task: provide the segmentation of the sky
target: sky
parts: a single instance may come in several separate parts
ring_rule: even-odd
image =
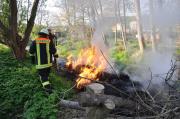
[[[56,0],[47,0],[47,8],[46,9],[51,13],[56,15],[56,13],[57,15],[60,9],[56,7],[55,6]]]
[[[47,11],[48,9],[51,13],[56,14],[58,13],[59,9],[60,8],[55,7],[56,1],[58,0],[47,0]],[[140,0],[142,9],[148,9],[146,8],[145,7],[146,3],[147,5],[148,0]],[[113,1],[114,0],[112,0],[112,1]]]
[[[55,22],[59,22],[57,20],[57,16],[60,16],[61,13],[63,13],[62,9],[59,8],[61,7],[55,7],[57,3],[57,1],[59,2],[61,0],[51,0],[47,0],[47,5],[46,10],[49,11],[49,17],[50,15],[49,19]],[[148,0],[141,0],[141,10],[146,12],[147,8],[147,4]],[[111,0],[114,1],[116,0]],[[62,18],[58,18],[60,19]],[[60,21],[62,20],[58,20]]]
[[[57,2],[56,1],[58,0],[47,0],[46,5],[47,5],[45,9],[45,11],[49,12],[48,13],[48,17],[45,19],[48,19],[49,22],[48,25],[49,23],[48,27],[50,27],[56,25],[58,22],[59,24],[60,19],[58,18],[60,15],[61,9],[59,7],[55,7],[55,5]],[[42,21],[42,24],[47,25],[46,22],[47,21]]]

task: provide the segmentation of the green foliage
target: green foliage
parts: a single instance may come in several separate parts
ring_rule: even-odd
[[[17,21],[17,30],[18,36],[19,34],[22,38],[23,37],[25,30],[27,26],[27,21],[29,20],[32,7],[33,3],[33,1],[29,0],[30,1],[24,0],[17,0],[17,10],[18,8],[17,16],[18,20]],[[0,0],[0,19],[4,25],[8,28],[9,28],[9,19],[10,11],[9,0]],[[33,27],[34,32],[32,33],[31,38],[34,39],[36,37],[37,33],[36,31],[40,31],[38,30],[44,26],[36,25],[34,29]],[[3,37],[7,39],[7,35],[3,33],[6,31],[0,30],[0,38]],[[38,4],[41,4],[41,9],[43,5],[44,7],[47,0],[43,0]]]
[[[6,0],[0,0],[0,11],[4,11],[2,12],[0,12],[0,19],[4,24],[5,25],[9,24],[8,23],[9,10],[8,3],[7,4]]]
[[[6,46],[2,45],[0,45],[0,67],[1,65],[0,72],[0,108],[0,117],[3,119],[21,118],[30,119],[35,119],[39,118],[48,119],[55,119],[57,114],[57,107],[54,105],[57,103],[59,95],[58,93],[62,91],[66,90],[72,85],[68,82],[64,82],[62,77],[58,77],[55,73],[51,72],[50,78],[52,81],[55,87],[55,91],[49,97],[43,90],[41,84],[39,80],[39,77],[36,71],[35,67],[30,64],[30,58],[23,62],[20,62],[15,59],[10,55],[10,51]]]
[[[19,1],[17,1],[18,7],[18,17],[19,15],[18,24],[18,31],[19,35],[23,36],[24,30],[25,32],[27,18],[28,12],[28,8],[26,7],[29,7],[24,4],[25,1],[21,0]]]
[[[9,49],[8,49],[3,46],[1,46],[0,65],[1,65],[0,74],[0,80],[1,84],[0,88],[0,96],[1,94],[0,102],[1,108],[2,106],[0,113],[1,116],[0,117],[3,117],[10,118],[16,115],[21,113],[23,110],[23,106],[27,99],[28,100],[36,91],[40,90],[40,86],[33,72],[33,69],[29,68],[30,65],[28,64],[21,63],[14,59],[9,53]]]
[[[116,61],[124,62],[122,63],[127,63],[128,61],[128,56],[126,52],[114,52],[113,51],[112,56]]]
[[[57,46],[58,52],[59,55],[63,57],[66,57],[71,54],[74,56],[78,56],[78,54],[82,48],[83,48],[87,47],[89,43],[87,42],[89,41],[81,40],[72,41],[74,40],[69,40],[67,41],[66,42],[62,44]]]
[[[180,55],[180,49],[179,47],[176,51],[176,54],[179,55]]]
[[[129,49],[135,50],[133,49],[138,49],[139,47],[138,41],[135,39],[129,39],[128,44],[128,46],[131,48]]]
[[[29,119],[36,119],[40,117],[44,119],[56,119],[56,116],[57,110],[53,104],[57,101],[57,96],[56,94],[52,94],[48,97],[42,92],[38,92],[34,94],[31,98],[32,99],[26,102],[24,107],[25,109],[24,116],[23,114],[24,118]]]
[[[18,22],[17,20],[18,24],[18,31],[19,35],[23,35],[24,31],[26,27],[27,16],[28,12],[27,9],[27,5],[24,4],[25,1],[21,0],[19,0],[17,1],[18,7],[17,5],[18,9],[18,14],[17,12],[18,16]],[[9,1],[7,0],[0,0],[0,3],[3,3],[1,4],[0,5],[0,11],[3,11],[1,12],[0,13],[0,19],[4,24],[8,29],[9,25],[8,27],[9,23],[8,24],[9,20],[9,16],[10,12]]]
[[[7,0],[0,0],[0,11],[4,11],[2,12],[0,12],[0,19],[4,24],[4,25],[8,27],[8,20],[9,12],[9,8]]]
[[[120,70],[124,69],[126,66],[126,65],[130,63],[129,57],[127,53],[127,52],[121,50],[117,47],[115,47],[111,49],[111,56],[115,63],[116,64],[118,65],[115,65],[119,67],[116,67]]]
[[[111,49],[111,56],[114,60],[119,61],[126,64],[130,61],[129,60],[128,57],[129,59],[127,52],[121,50],[120,51],[118,47],[115,47]]]

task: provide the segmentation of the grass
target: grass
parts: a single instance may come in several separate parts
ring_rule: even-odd
[[[25,61],[21,62],[20,62],[13,58],[10,49],[5,46],[0,44],[0,67],[1,65],[0,72],[0,108],[0,118],[5,119],[17,118],[34,119],[41,118],[46,119],[44,118],[51,119],[56,119],[58,110],[55,104],[59,101],[58,97],[60,96],[60,92],[61,92],[67,89],[71,86],[71,82],[65,81],[63,81],[67,79],[66,78],[57,76],[54,72],[53,70],[51,74],[50,73],[50,78],[55,88],[54,93],[48,96],[47,95],[42,88],[41,84],[39,80],[39,77],[34,66],[30,63],[30,58],[28,57]],[[68,94],[71,95],[72,93]]]

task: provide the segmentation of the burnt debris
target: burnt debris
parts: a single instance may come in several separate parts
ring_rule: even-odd
[[[119,73],[117,77],[117,74],[106,72],[102,72],[98,74],[99,80],[105,87],[104,93],[108,95],[112,95],[122,97],[130,97],[134,95],[138,92],[143,92],[142,85],[141,86],[140,82],[134,81],[131,79],[130,78],[127,74],[123,73]],[[77,78],[80,72],[81,67],[83,67],[86,65],[78,65],[75,69],[69,68],[66,67],[66,59],[60,58],[58,61],[58,73],[61,75],[68,77],[68,79],[75,81]],[[123,93],[120,93],[121,92]]]

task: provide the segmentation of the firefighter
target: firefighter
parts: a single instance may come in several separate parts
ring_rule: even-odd
[[[48,28],[48,31],[49,35],[48,35],[50,40],[51,40],[54,45],[57,46],[57,38],[52,32],[50,28]],[[53,67],[56,71],[57,69],[57,64],[56,66],[57,61],[56,63],[56,58],[51,59],[53,60]]]
[[[48,28],[49,35],[49,39],[57,46],[57,38],[52,32],[50,28]]]
[[[36,68],[38,71],[42,85],[46,92],[50,93],[52,92],[52,88],[51,84],[48,79],[50,71],[52,65],[52,61],[53,55],[55,59],[56,58],[59,56],[56,53],[56,49],[53,43],[49,38],[49,33],[47,29],[43,29],[38,33],[39,37],[33,41],[30,47],[29,53],[30,53],[32,59],[32,63],[35,64],[36,64]]]

